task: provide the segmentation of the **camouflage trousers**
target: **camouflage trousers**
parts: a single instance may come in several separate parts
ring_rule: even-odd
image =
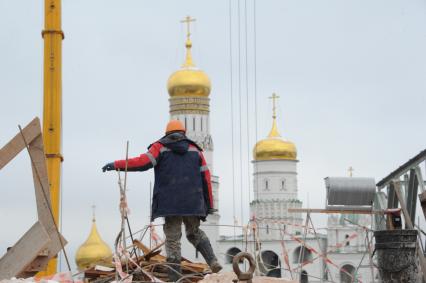
[[[182,231],[181,227],[183,221],[185,228],[186,236],[189,242],[196,248],[200,242],[200,241],[208,239],[205,233],[199,228],[200,224],[200,220],[198,216],[166,216],[165,219],[165,223],[163,227],[163,230],[166,237],[165,244],[167,258],[180,262],[181,258],[181,241]]]

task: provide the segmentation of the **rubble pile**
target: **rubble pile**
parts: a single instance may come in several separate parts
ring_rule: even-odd
[[[102,283],[111,282],[116,280],[116,269],[119,275],[118,279],[124,282],[140,281],[149,282],[168,282],[168,271],[170,268],[166,261],[166,257],[161,254],[161,248],[164,244],[164,242],[151,250],[138,240],[134,240],[132,249],[135,248],[142,252],[143,255],[139,256],[133,255],[128,261],[123,261],[114,268],[99,266],[95,266],[84,271],[84,275],[85,281],[90,282]],[[182,282],[197,282],[203,279],[205,275],[211,272],[207,264],[203,263],[196,263],[182,257],[181,267],[182,269]]]

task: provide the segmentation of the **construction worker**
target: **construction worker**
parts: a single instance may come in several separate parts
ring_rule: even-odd
[[[171,120],[166,127],[166,135],[148,147],[148,151],[138,157],[128,159],[127,164],[127,171],[144,171],[154,167],[155,177],[152,205],[152,221],[158,217],[164,217],[165,221],[163,229],[166,238],[165,242],[167,261],[173,269],[169,269],[169,277],[170,281],[176,281],[180,278],[181,270],[181,226],[184,222],[187,240],[200,252],[214,273],[219,272],[222,268],[214,253],[209,240],[205,233],[200,228],[200,219],[204,221],[209,213],[214,212],[211,179],[210,173],[200,147],[194,142],[186,137],[184,125],[179,120]],[[102,171],[119,170],[125,170],[126,160],[118,160],[103,166]]]

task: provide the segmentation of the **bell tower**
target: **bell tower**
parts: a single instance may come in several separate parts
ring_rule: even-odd
[[[195,19],[188,16],[180,22],[186,24],[186,43],[185,41],[186,53],[185,59],[180,69],[171,74],[167,83],[167,88],[169,95],[169,107],[170,119],[180,120],[185,125],[187,137],[197,143],[203,150],[204,155],[212,177],[212,185],[214,204],[214,208],[218,210],[219,202],[218,194],[219,184],[219,177],[214,175],[213,158],[213,140],[210,131],[210,119],[209,115],[210,111],[210,101],[211,83],[209,78],[206,73],[195,66],[192,58],[191,23],[195,22]],[[219,238],[219,230],[218,226],[204,226],[203,230],[208,234],[214,249],[216,248],[216,242]],[[217,212],[208,216],[206,224],[215,225],[219,224],[220,215]],[[189,248],[194,253],[185,256],[193,259],[195,254],[195,249]],[[183,252],[188,249],[185,242],[184,245]]]
[[[279,240],[281,236],[279,230],[285,226],[286,232],[293,233],[299,232],[294,224],[302,224],[302,218],[300,213],[288,213],[288,208],[300,208],[302,204],[297,195],[297,153],[296,146],[292,142],[285,139],[279,133],[277,124],[276,103],[279,97],[274,93],[271,97],[273,106],[272,112],[272,127],[268,136],[264,139],[257,142],[253,150],[253,165],[254,199],[250,204],[250,209],[252,218],[258,219],[261,227],[259,231],[261,240]]]

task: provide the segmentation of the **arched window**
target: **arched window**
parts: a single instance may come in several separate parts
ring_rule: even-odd
[[[232,264],[234,256],[241,252],[241,250],[240,249],[236,247],[233,247],[229,249],[228,250],[226,253],[226,257],[225,259],[226,263],[231,264]]]
[[[302,270],[301,274],[300,283],[308,283],[309,281],[308,274],[306,270]]]
[[[354,266],[350,264],[345,264],[347,265],[342,266],[340,273],[340,282],[343,283],[348,283],[357,282],[356,277],[356,273],[355,275],[356,270]]]
[[[301,263],[310,262],[313,260],[313,256],[311,251],[305,247],[303,246],[298,246],[293,252],[293,263],[297,263],[295,264]]]
[[[197,118],[193,117],[193,131],[197,130],[196,129],[196,119]]]
[[[275,277],[280,278],[281,276],[281,263],[278,255],[274,252],[270,250],[266,250],[261,252],[260,256],[258,256],[259,266],[260,271],[265,275],[271,277]]]
[[[281,180],[281,185],[280,190],[284,191],[285,189],[286,191],[286,180],[284,179]]]
[[[350,243],[349,236],[347,233],[345,236],[346,243],[345,246],[350,246]]]
[[[200,126],[202,132],[203,130],[203,117],[200,117]]]
[[[269,234],[269,225],[267,223],[266,228],[266,233]]]

